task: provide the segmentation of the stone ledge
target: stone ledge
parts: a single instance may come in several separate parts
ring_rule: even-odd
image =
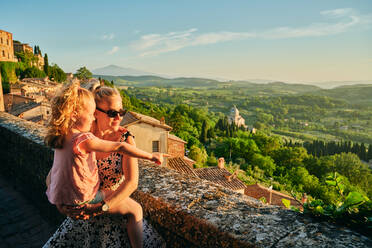
[[[320,223],[315,220],[295,212],[276,207],[266,206],[254,199],[231,191],[212,183],[175,172],[166,168],[161,168],[147,162],[140,161],[140,177],[139,188],[134,194],[134,198],[142,204],[146,216],[160,229],[167,241],[169,247],[311,247],[372,247],[372,241],[366,237],[347,229],[331,225],[327,223]],[[14,171],[21,174],[19,180],[23,180],[25,191],[36,188],[29,186],[29,178],[37,177],[33,184],[39,184],[38,191],[33,193],[35,200],[45,198],[44,178],[52,163],[49,149],[42,145],[44,127],[21,119],[0,111],[0,141],[1,155],[5,162],[0,173],[7,175],[9,168],[18,168],[31,167],[27,170]],[[22,153],[25,148],[23,159],[17,160],[12,159],[15,152]],[[41,149],[48,155],[34,154]],[[41,201],[45,204],[49,203]]]

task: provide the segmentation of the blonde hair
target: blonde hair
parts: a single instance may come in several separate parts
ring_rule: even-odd
[[[85,87],[93,93],[96,104],[109,101],[108,100],[108,98],[115,96],[119,96],[120,98],[120,94],[119,91],[115,88],[113,88],[105,86],[101,86],[101,84],[97,82],[96,82],[89,84]]]
[[[91,92],[86,89],[80,87],[79,81],[75,81],[62,87],[62,88],[52,100],[52,110],[51,117],[48,124],[48,130],[47,134],[45,138],[45,143],[53,148],[62,148],[65,136],[66,136],[74,123],[71,117],[74,112],[80,113],[84,105],[89,99],[93,100],[93,96]]]

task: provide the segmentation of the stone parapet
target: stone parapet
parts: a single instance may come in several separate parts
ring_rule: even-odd
[[[215,184],[186,175],[182,175],[166,168],[156,166],[151,163],[140,161],[140,178],[139,187],[133,196],[143,207],[145,215],[158,229],[167,241],[169,247],[372,247],[372,241],[366,237],[345,228],[318,221],[295,212],[277,207],[263,205],[258,201],[250,197],[235,193]],[[35,203],[44,209],[48,209],[45,193],[44,179],[52,164],[52,151],[44,146],[42,140],[45,129],[41,126],[1,112],[0,117],[0,129],[1,167],[0,172],[11,179],[16,180],[18,185]],[[45,215],[50,215],[54,213],[45,211]]]

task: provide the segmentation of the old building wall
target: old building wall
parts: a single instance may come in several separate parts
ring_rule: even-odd
[[[175,157],[183,157],[185,154],[185,144],[183,142],[174,140],[175,139],[168,138],[168,154]]]
[[[146,123],[140,122],[141,123],[136,123],[127,127],[126,127],[135,137],[136,146],[141,149],[151,153],[153,148],[153,142],[159,141],[159,152],[166,153],[167,153],[167,131],[162,128],[154,126],[151,125]]]
[[[14,54],[13,41],[12,33],[7,32],[2,30],[0,30],[0,61],[4,61],[15,62]]]

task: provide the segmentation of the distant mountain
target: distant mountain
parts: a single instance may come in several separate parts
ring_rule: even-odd
[[[176,78],[167,78],[156,76],[147,75],[143,76],[114,76],[98,75],[94,75],[110,81],[114,81],[116,85],[121,86],[129,86],[146,87],[150,86],[161,87],[168,87],[166,86],[175,87],[217,87],[220,83],[219,81],[210,79],[200,78],[182,78],[184,77]]]
[[[99,75],[116,76],[140,76],[147,75],[162,76],[160,75],[155,73],[142,71],[130,68],[126,68],[114,65],[108,65],[108,66],[100,68],[95,69],[91,72],[95,75]]]
[[[330,89],[342,86],[360,85],[365,84],[372,84],[372,80],[365,80],[361,81],[338,81],[320,82],[308,82],[303,84],[308,84],[317,86],[324,89]]]

